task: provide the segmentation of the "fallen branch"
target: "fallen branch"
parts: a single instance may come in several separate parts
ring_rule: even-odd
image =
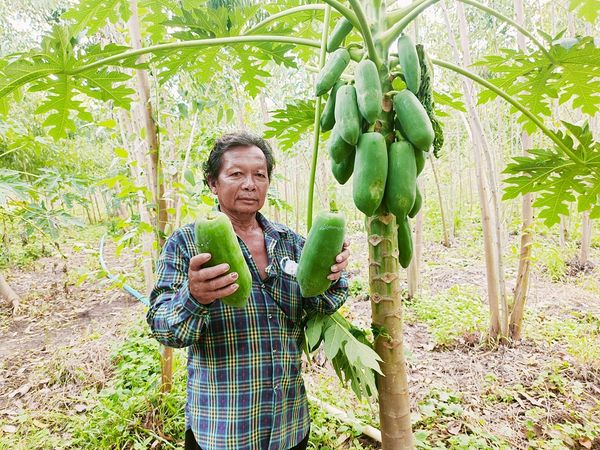
[[[378,442],[382,442],[381,431],[369,425],[363,424],[355,418],[350,417],[343,411],[309,394],[308,393],[308,398],[310,402],[316,405],[324,410],[340,421],[354,427],[354,429]]]

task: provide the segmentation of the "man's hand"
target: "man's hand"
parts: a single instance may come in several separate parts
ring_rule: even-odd
[[[240,287],[235,282],[239,276],[235,271],[224,276],[231,267],[225,263],[212,267],[204,268],[200,267],[210,260],[211,256],[209,253],[201,253],[191,258],[189,266],[188,275],[189,289],[192,296],[200,303],[206,305],[211,303],[215,300],[232,294]]]
[[[345,240],[342,248],[342,252],[336,256],[336,263],[331,268],[331,274],[327,278],[334,282],[338,280],[341,276],[343,270],[347,267],[350,254],[349,247],[349,241]]]

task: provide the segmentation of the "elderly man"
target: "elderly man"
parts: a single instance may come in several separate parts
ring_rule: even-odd
[[[167,240],[157,266],[157,283],[151,294],[151,305],[146,317],[156,339],[168,347],[188,347],[188,375],[186,417],[186,449],[221,450],[273,450],[306,449],[310,425],[307,399],[301,373],[301,349],[304,315],[311,312],[331,314],[341,306],[347,297],[347,283],[342,273],[348,262],[348,244],[344,243],[328,278],[332,281],[330,288],[318,297],[302,298],[294,274],[294,267],[299,258],[305,240],[287,227],[269,221],[259,211],[265,202],[275,161],[269,145],[262,139],[247,133],[231,133],[217,140],[204,167],[205,181],[218,199],[218,206],[231,220],[244,256],[252,274],[252,293],[245,308],[233,308],[218,301],[238,289],[236,273],[228,274],[228,264],[204,267],[211,258],[211,254],[196,254],[193,224],[182,227]]]

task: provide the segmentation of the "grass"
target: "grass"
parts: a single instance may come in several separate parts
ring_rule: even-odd
[[[467,285],[456,285],[435,295],[416,298],[406,303],[406,320],[412,322],[419,321],[426,324],[436,345],[443,347],[449,347],[457,344],[460,338],[468,334],[479,333],[485,330],[488,318],[487,308],[473,286]]]
[[[525,320],[525,337],[537,342],[544,342],[563,345],[568,353],[582,364],[589,365],[596,368],[600,368],[600,318],[590,313],[572,312],[566,317],[547,317],[539,315],[532,316],[528,315]]]

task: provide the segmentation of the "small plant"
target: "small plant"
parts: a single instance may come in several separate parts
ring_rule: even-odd
[[[485,306],[474,288],[468,285],[456,285],[432,297],[416,298],[410,302],[406,303],[407,308],[418,320],[427,324],[434,340],[437,345],[445,347],[455,345],[460,337],[469,334],[482,332],[486,327],[487,314]]]

